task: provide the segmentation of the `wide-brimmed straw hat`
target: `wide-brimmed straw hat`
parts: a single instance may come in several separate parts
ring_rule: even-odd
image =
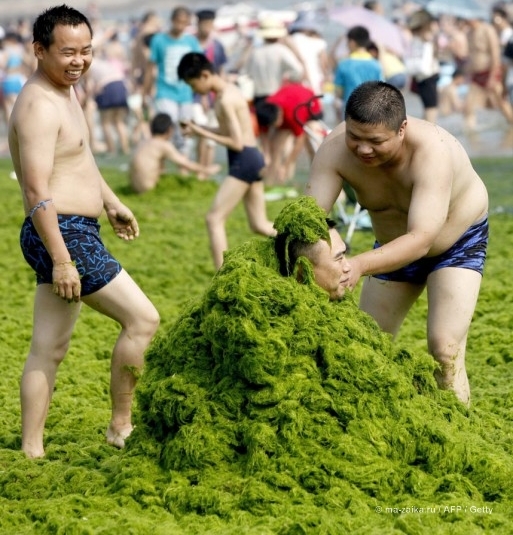
[[[429,24],[435,19],[430,12],[424,9],[421,9],[411,14],[411,15],[407,20],[407,24],[408,28],[412,31],[420,29]]]
[[[321,36],[322,28],[316,17],[316,13],[313,11],[300,11],[295,21],[290,24],[288,28],[289,32],[301,31],[310,32],[314,32]]]
[[[267,18],[260,21],[258,33],[261,38],[266,39],[278,39],[286,36],[288,32],[284,22],[278,19],[272,18]]]

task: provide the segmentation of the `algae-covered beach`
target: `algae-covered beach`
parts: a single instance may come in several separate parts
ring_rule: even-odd
[[[513,200],[512,159],[483,159],[474,161],[489,188],[491,201],[489,258],[468,345],[467,367],[472,391],[472,406],[466,410],[450,393],[437,390],[432,374],[434,364],[425,349],[425,297],[418,303],[407,320],[397,342],[393,343],[356,306],[358,290],[339,303],[330,303],[319,289],[278,276],[269,240],[251,237],[242,208],[236,211],[228,226],[231,251],[222,270],[214,277],[203,219],[217,185],[166,176],[156,190],[140,197],[128,193],[124,171],[105,167],[106,180],[138,216],[142,236],[133,243],[121,243],[104,224],[103,239],[157,306],[164,321],[148,353],[147,364],[137,391],[136,428],[124,452],[107,446],[104,435],[109,419],[108,373],[110,348],[116,336],[116,326],[84,308],[76,329],[69,354],[60,369],[45,435],[47,457],[28,461],[20,451],[18,383],[30,339],[33,276],[23,260],[17,244],[22,215],[17,182],[9,179],[10,161],[0,161],[4,204],[0,217],[2,280],[1,380],[0,439],[0,533],[127,534],[290,534],[391,533],[439,534],[510,533],[513,522],[513,385],[512,318]],[[359,230],[351,242],[354,253],[371,246],[372,235]],[[288,202],[269,203],[269,215],[274,219]]]

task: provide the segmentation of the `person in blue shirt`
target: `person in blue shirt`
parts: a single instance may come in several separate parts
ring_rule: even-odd
[[[347,102],[350,95],[357,86],[366,81],[383,81],[383,75],[381,65],[369,52],[367,49],[370,39],[369,31],[364,26],[354,26],[347,32],[347,46],[349,50],[349,57],[340,60],[335,70],[334,81],[336,97],[343,102]]]
[[[196,12],[197,24],[197,31],[196,35],[204,53],[213,66],[216,73],[223,75],[224,67],[228,60],[225,49],[221,41],[216,38],[215,29],[215,22],[216,12],[211,9],[202,9]],[[207,95],[201,95],[195,94],[195,105],[193,119],[195,123],[203,126],[214,127],[218,126],[214,108],[214,93]],[[197,141],[197,162],[205,166],[213,165],[215,157],[215,147],[216,143],[209,139],[200,136]]]
[[[152,38],[150,44],[149,68],[146,69],[144,85],[144,98],[154,97],[153,108],[156,113],[167,113],[175,124],[190,121],[193,115],[193,93],[190,87],[182,80],[178,79],[177,68],[181,59],[187,52],[203,52],[198,40],[195,36],[186,32],[187,27],[191,25],[192,13],[187,7],[179,6],[174,9],[171,16],[171,27],[167,33],[157,33]],[[188,155],[190,147],[186,147],[185,140],[179,128],[175,128],[173,144],[181,151]]]

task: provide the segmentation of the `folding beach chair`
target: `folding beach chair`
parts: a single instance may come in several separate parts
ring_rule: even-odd
[[[332,210],[332,216],[336,222],[347,229],[344,241],[348,247],[355,231],[356,230],[363,229],[368,230],[372,228],[367,210],[362,208],[356,200],[354,192],[350,186],[344,183],[344,187]],[[316,116],[312,109],[313,103],[317,100],[322,98],[322,95],[316,95],[307,101],[298,105],[294,112],[295,118],[298,123],[302,125],[308,140],[312,153],[315,154],[320,146],[331,130],[324,122]],[[301,120],[298,113],[302,108],[307,108],[309,121]]]

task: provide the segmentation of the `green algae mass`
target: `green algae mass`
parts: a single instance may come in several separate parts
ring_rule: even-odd
[[[187,519],[191,532],[220,533],[470,533],[472,529],[498,532],[508,525],[508,512],[513,496],[511,455],[483,433],[479,418],[460,404],[452,393],[438,390],[433,377],[434,364],[430,355],[397,347],[357,305],[350,293],[341,302],[330,302],[325,292],[310,281],[304,284],[279,276],[272,240],[254,239],[228,253],[224,264],[201,299],[191,302],[174,324],[154,341],[147,355],[147,363],[137,390],[136,428],[128,441],[127,455],[155,459],[161,467],[164,481],[163,505],[177,518]],[[310,200],[297,200],[301,218],[286,208],[276,220],[276,229],[314,241],[326,231],[322,213]],[[491,507],[493,514],[472,514],[471,507]]]

